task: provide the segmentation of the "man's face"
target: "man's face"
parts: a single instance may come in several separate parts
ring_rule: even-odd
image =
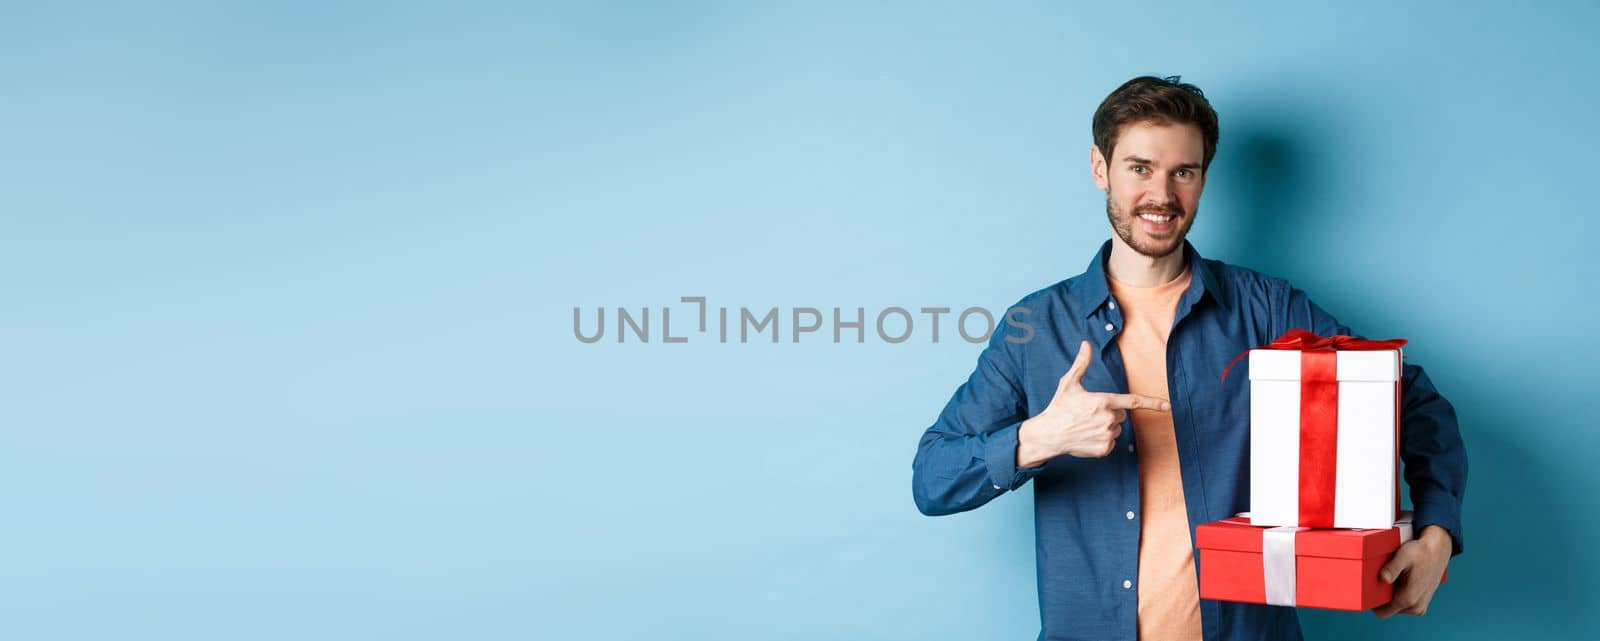
[[[1107,217],[1118,238],[1139,254],[1154,258],[1165,256],[1180,248],[1194,220],[1204,183],[1202,164],[1204,159],[1204,140],[1198,128],[1188,124],[1134,123],[1123,127],[1112,151],[1113,157],[1107,160],[1096,146],[1091,148],[1091,165],[1096,183],[1107,195]]]

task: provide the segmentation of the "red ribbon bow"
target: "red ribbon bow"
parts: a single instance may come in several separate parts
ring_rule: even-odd
[[[1356,351],[1397,350],[1408,343],[1407,339],[1399,338],[1383,340],[1373,340],[1347,335],[1322,336],[1305,329],[1295,328],[1289,330],[1270,343],[1253,349],[1293,350],[1308,351]],[[1235,357],[1224,370],[1222,381],[1226,380],[1229,370],[1252,350],[1247,349]]]

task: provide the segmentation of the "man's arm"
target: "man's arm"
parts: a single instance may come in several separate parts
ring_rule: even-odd
[[[1467,459],[1453,406],[1438,392],[1420,366],[1409,364],[1404,367],[1402,405],[1402,452],[1404,477],[1409,486],[1414,510],[1414,525],[1420,533],[1429,526],[1437,526],[1449,533],[1451,557],[1464,551],[1460,517],[1467,472]]]
[[[1037,415],[1024,421],[1026,406],[1020,375],[1022,369],[1006,352],[1007,345],[991,340],[970,380],[958,390],[938,419],[922,436],[914,463],[913,492],[918,508],[926,515],[942,515],[974,509],[1006,490],[1015,489],[1040,472],[1047,461],[1063,454],[1081,458],[1105,458],[1115,447],[1129,409],[1171,411],[1166,399],[1131,394],[1089,392],[1080,384],[1095,355],[1089,341],[1080,342],[1073,365],[1061,376],[1048,406]]]
[[[1025,418],[1026,406],[1021,366],[1014,345],[1004,341],[1005,330],[996,328],[968,380],[958,388],[936,420],[922,435],[913,462],[913,497],[920,512],[930,516],[951,514],[977,508],[1005,491],[1019,487],[1043,468],[1017,468],[1018,429]]]

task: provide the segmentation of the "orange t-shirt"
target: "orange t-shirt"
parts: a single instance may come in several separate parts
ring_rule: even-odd
[[[1200,640],[1202,636],[1197,580],[1171,413],[1138,409],[1130,411],[1135,434],[1135,449],[1139,462],[1141,501],[1138,570],[1138,635],[1142,640]],[[1187,270],[1169,283],[1148,287],[1136,287],[1108,278],[1112,294],[1122,309],[1124,327],[1117,344],[1125,367],[1130,392],[1169,400],[1165,349],[1178,302],[1190,283],[1191,273]]]

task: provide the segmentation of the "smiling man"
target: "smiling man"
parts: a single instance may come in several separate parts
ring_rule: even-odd
[[[918,509],[930,516],[969,511],[1032,480],[1034,487],[1041,639],[1215,640],[1302,638],[1294,608],[1199,600],[1193,527],[1248,510],[1249,400],[1235,377],[1221,387],[1222,370],[1232,357],[1298,327],[1324,335],[1352,333],[1288,282],[1200,256],[1185,238],[1194,223],[1219,134],[1217,116],[1199,89],[1174,78],[1138,77],[1111,92],[1094,114],[1089,164],[1094,183],[1106,194],[1106,213],[1112,233],[1083,273],[1029,295],[1017,303],[1036,330],[1031,340],[996,331],[969,377],[921,437],[913,465],[913,494]],[[1403,376],[1401,453],[1419,532],[1380,572],[1396,588],[1393,602],[1376,610],[1379,616],[1424,613],[1450,558],[1462,550],[1460,511],[1468,464],[1453,409],[1417,364],[1406,363]]]

